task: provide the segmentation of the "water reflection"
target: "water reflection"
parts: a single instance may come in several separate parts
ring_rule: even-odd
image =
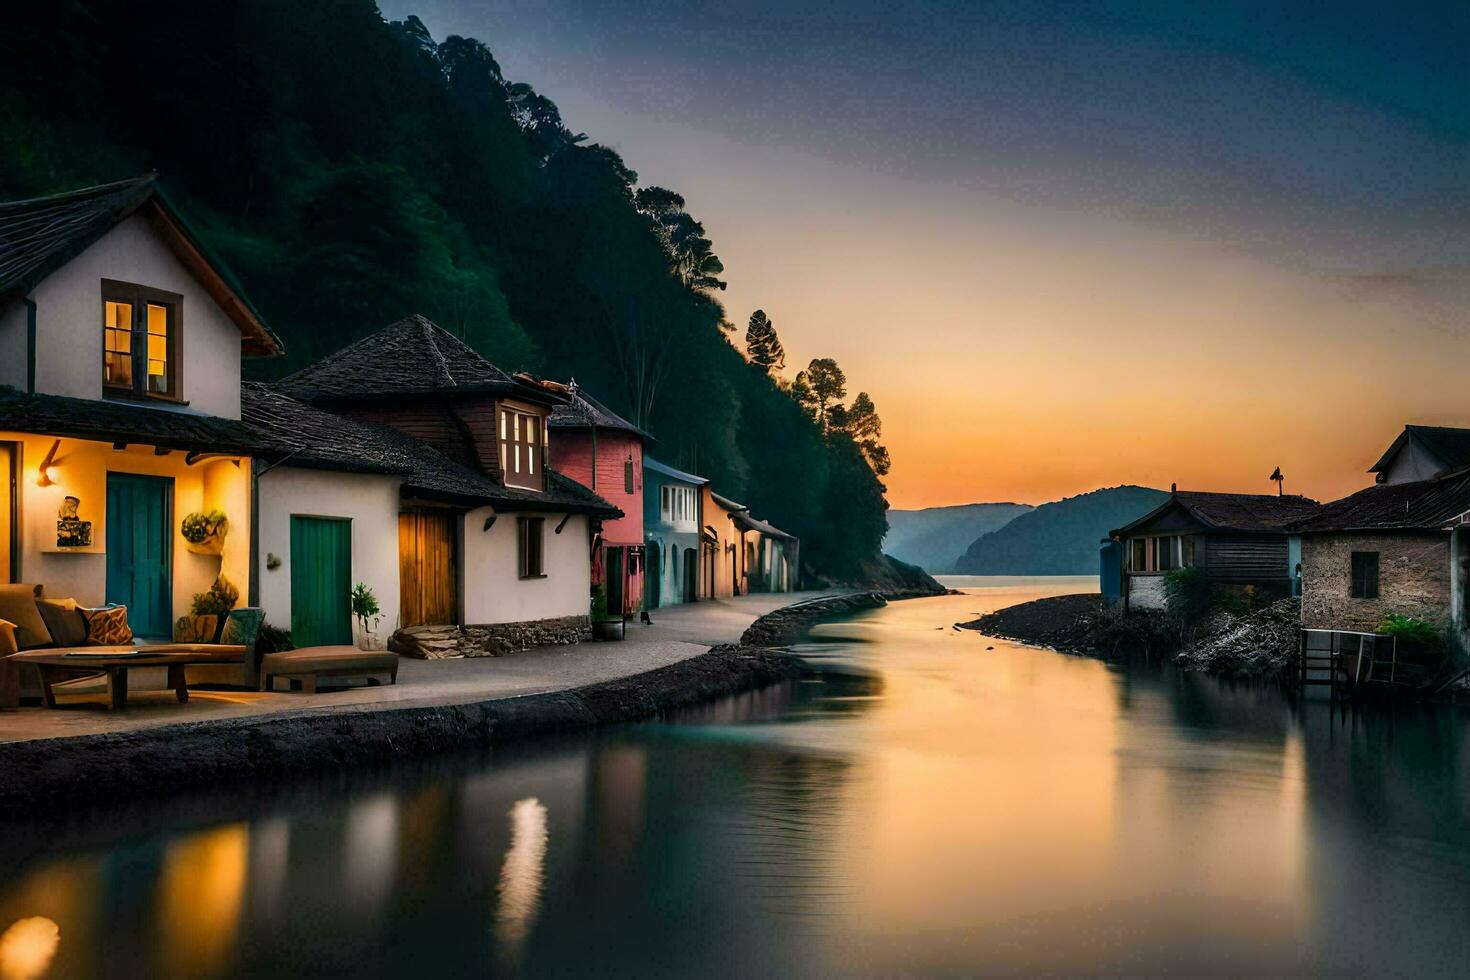
[[[56,922],[43,916],[34,916],[13,922],[0,936],[0,980],[35,980],[46,973],[59,945],[60,933]]]
[[[499,904],[496,917],[495,933],[503,957],[512,962],[519,961],[523,945],[535,921],[544,880],[544,866],[548,837],[546,808],[535,798],[528,798],[517,802],[510,811],[511,843],[501,872],[499,884]]]
[[[901,604],[821,629],[805,651],[826,673],[642,725],[271,791],[2,827],[0,897],[0,976],[479,975],[485,973],[764,976],[921,973],[1306,972],[1459,974],[1469,952],[1460,922],[1470,894],[1470,745],[1462,713],[1436,709],[1339,711],[1326,704],[1292,705],[1275,690],[1140,665],[1120,668],[949,631],[948,623],[1025,596],[1014,590]]]

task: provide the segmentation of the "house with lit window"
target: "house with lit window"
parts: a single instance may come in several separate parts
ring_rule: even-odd
[[[126,604],[128,624],[136,638],[169,639],[175,618],[189,613],[192,599],[222,575],[238,588],[243,603],[254,585],[251,557],[255,504],[254,465],[273,454],[268,439],[241,420],[241,358],[279,354],[282,345],[225,269],[216,261],[151,176],[49,196],[0,204],[0,591],[29,591],[86,607]],[[217,512],[228,522],[204,547],[182,532],[187,516]],[[54,645],[48,631],[28,628],[22,646]]]
[[[710,482],[706,478],[682,471],[645,455],[643,497],[646,558],[645,604],[649,609],[695,601],[699,596],[701,532],[701,490]]]
[[[1373,632],[1388,614],[1396,614],[1426,621],[1445,634],[1459,654],[1470,648],[1467,609],[1470,591],[1470,468],[1464,467],[1423,480],[1407,480],[1376,485],[1322,506],[1319,511],[1291,526],[1302,539],[1302,626],[1308,629]]]
[[[1297,495],[1264,495],[1179,491],[1176,486],[1163,504],[1126,526],[1112,531],[1110,537],[1119,543],[1123,557],[1120,595],[1127,608],[1161,609],[1165,607],[1164,577],[1175,568],[1200,567],[1214,588],[1240,591],[1248,587],[1263,595],[1291,596],[1296,589],[1302,548],[1300,535],[1290,530],[1293,524],[1318,512],[1320,503]]]
[[[551,465],[623,511],[623,517],[604,521],[594,546],[593,583],[605,590],[609,614],[631,616],[643,608],[645,575],[643,485],[644,448],[651,436],[612,410],[572,381],[566,384],[543,380],[543,386],[565,400],[549,414],[547,424],[550,435]]]
[[[391,515],[376,501],[371,526],[396,541],[397,621],[385,624],[401,652],[419,655],[485,655],[549,643],[574,642],[588,635],[594,548],[605,522],[624,516],[622,511],[551,465],[549,415],[566,400],[531,377],[507,374],[457,338],[421,316],[411,316],[383,328],[271,386],[283,413],[293,403],[358,424],[357,439],[389,429],[405,440],[364,453],[366,457],[399,462],[408,469]],[[279,507],[293,518],[313,516],[308,504],[282,499]],[[261,575],[281,577],[289,556],[278,554],[282,565]],[[324,434],[311,443],[330,447],[333,438]],[[315,423],[328,428],[331,418],[314,417]],[[288,543],[293,549],[297,540],[294,522]]]

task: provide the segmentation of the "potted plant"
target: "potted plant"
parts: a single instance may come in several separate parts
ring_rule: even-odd
[[[194,512],[187,515],[181,523],[181,532],[188,550],[195,553],[213,555],[221,555],[229,524],[227,516],[218,509],[207,512]]]
[[[222,574],[215,579],[208,591],[194,595],[191,610],[191,616],[182,618],[175,626],[176,633],[189,632],[196,636],[210,636],[208,642],[217,642],[228,615],[239,599],[239,590]]]
[[[603,585],[593,585],[591,593],[590,616],[594,638],[602,640],[619,640],[623,638],[622,622],[620,617],[614,617],[609,614],[607,593]]]
[[[357,646],[363,650],[381,650],[385,647],[376,630],[379,622],[380,607],[374,593],[365,583],[358,582],[351,591],[351,609],[360,626]]]

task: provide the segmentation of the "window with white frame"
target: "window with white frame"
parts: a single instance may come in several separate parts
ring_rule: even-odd
[[[499,412],[499,446],[501,471],[506,485],[527,489],[540,490],[544,488],[543,460],[544,446],[544,426],[540,416],[502,406]]]
[[[661,489],[661,519],[666,523],[674,525],[693,525],[697,523],[697,491],[690,487],[665,485]]]
[[[1178,568],[1194,566],[1195,562],[1195,540],[1192,536],[1170,535],[1131,538],[1129,542],[1129,570],[1136,572],[1164,572]]]

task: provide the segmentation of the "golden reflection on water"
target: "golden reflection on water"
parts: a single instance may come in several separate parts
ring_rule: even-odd
[[[536,918],[543,888],[548,837],[547,809],[535,798],[527,798],[516,802],[510,811],[511,841],[500,875],[494,933],[502,955],[513,961],[518,959]]]
[[[220,974],[233,957],[249,864],[249,825],[240,823],[177,839],[168,845],[158,886],[159,923],[163,935],[162,952],[166,977],[206,977]]]
[[[0,936],[0,980],[36,980],[46,973],[59,945],[60,933],[56,922],[43,916],[34,916],[15,921]]]
[[[979,596],[931,600],[822,630],[831,639],[864,640],[881,655],[885,693],[859,721],[863,750],[843,791],[854,798],[833,809],[845,870],[847,920],[830,953],[842,968],[866,972],[946,970],[963,961],[985,971],[1129,969],[1170,962],[1192,969],[1190,943],[1210,956],[1226,954],[1231,943],[1251,942],[1264,957],[1290,955],[1304,909],[1304,766],[1299,734],[1290,736],[1286,713],[1253,722],[1259,730],[1237,731],[1230,695],[1209,679],[1184,677],[1197,687],[1171,698],[1131,691],[1128,674],[1091,659],[1061,657],[970,633],[935,630],[936,605],[949,604],[957,621],[972,618]],[[1150,961],[1126,939],[1176,916],[1179,946]]]

